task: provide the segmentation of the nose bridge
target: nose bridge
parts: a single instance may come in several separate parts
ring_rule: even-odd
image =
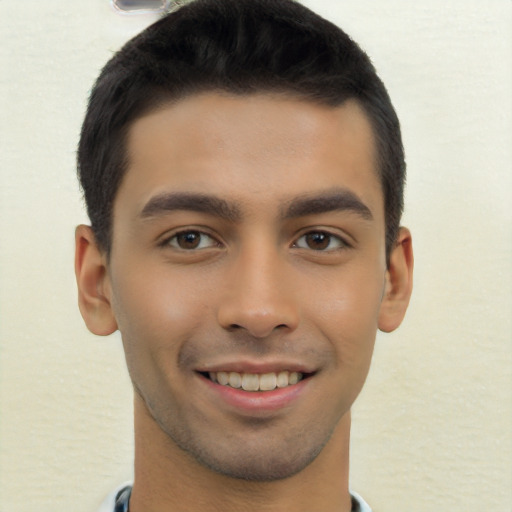
[[[253,243],[241,250],[232,263],[227,280],[224,297],[219,306],[218,315],[220,325],[227,329],[243,329],[255,337],[261,338],[269,336],[276,328],[294,330],[298,323],[298,311],[295,303],[292,285],[285,258],[274,244]]]

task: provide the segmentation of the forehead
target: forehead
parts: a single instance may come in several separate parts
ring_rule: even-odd
[[[290,200],[294,196],[335,187],[349,188],[363,200],[375,203],[378,210],[382,209],[382,193],[376,168],[375,147],[371,125],[362,108],[352,100],[338,107],[331,107],[293,98],[264,94],[241,96],[216,93],[201,93],[162,107],[136,120],[130,128],[127,141],[128,167],[116,199],[116,204],[130,205],[133,212],[140,211],[151,196],[171,191],[205,192],[254,204],[270,206]]]

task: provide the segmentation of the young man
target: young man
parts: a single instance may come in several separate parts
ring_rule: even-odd
[[[79,146],[78,167],[92,225],[76,229],[76,269],[81,313],[90,331],[101,336],[120,329],[135,397],[135,476],[133,484],[116,493],[104,510],[139,512],[245,510],[342,512],[371,509],[348,488],[350,409],[368,373],[377,328],[389,332],[399,326],[408,304],[412,282],[412,250],[409,230],[399,227],[405,169],[398,121],[386,92],[367,56],[339,29],[291,0],[197,0],[166,16],[124,46],[104,68],[92,92]]]

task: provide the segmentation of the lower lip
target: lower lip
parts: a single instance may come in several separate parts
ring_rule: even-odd
[[[246,391],[215,383],[200,374],[201,379],[208,386],[210,397],[220,399],[228,405],[240,411],[248,413],[252,415],[259,413],[274,412],[287,407],[297,400],[303,393],[311,377],[304,379],[293,385],[282,388],[277,388],[271,391]]]

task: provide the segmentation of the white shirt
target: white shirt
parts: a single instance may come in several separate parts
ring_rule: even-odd
[[[115,512],[116,499],[121,491],[127,487],[129,487],[132,483],[128,482],[119,487],[107,496],[97,512]],[[356,512],[372,512],[368,504],[355,492],[351,491],[351,495],[353,500],[354,505],[357,504],[360,508],[352,508]]]

